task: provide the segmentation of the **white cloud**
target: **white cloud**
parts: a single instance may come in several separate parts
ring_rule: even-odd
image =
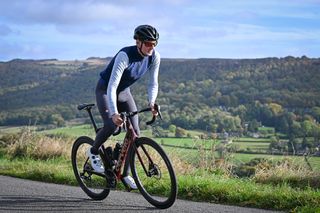
[[[156,26],[160,33],[159,49],[163,57],[234,57],[238,55],[242,57],[267,56],[280,56],[294,52],[301,51],[301,55],[309,53],[314,56],[320,56],[320,52],[314,47],[319,47],[320,39],[320,5],[318,0],[282,0],[258,1],[254,0],[236,1],[227,0],[223,1],[217,1],[166,0],[162,1],[150,0],[53,0],[49,1],[45,0],[0,0],[0,60],[18,57],[39,58],[84,58],[92,56],[113,56],[122,46],[134,44],[132,37],[134,28],[140,24],[150,24]]]
[[[2,2],[0,6],[1,15],[5,17],[7,21],[18,24],[22,23],[25,24],[71,24],[82,25],[91,22],[101,22],[109,20],[114,20],[118,18],[124,18],[132,17],[136,12],[132,8],[121,5],[115,5],[101,2],[81,1],[77,2],[67,1],[48,1],[35,0],[23,2],[15,1],[15,4],[6,3]]]

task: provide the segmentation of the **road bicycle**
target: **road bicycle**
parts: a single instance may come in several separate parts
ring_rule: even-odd
[[[152,139],[145,137],[138,137],[131,124],[130,117],[143,112],[151,111],[151,107],[142,110],[133,112],[122,112],[121,116],[124,121],[122,128],[126,130],[126,134],[122,143],[116,143],[113,150],[112,146],[106,147],[103,144],[99,149],[99,153],[105,169],[105,173],[98,173],[93,170],[86,152],[93,144],[94,140],[87,136],[82,136],[76,139],[73,145],[71,156],[74,173],[77,181],[84,192],[90,197],[95,200],[101,200],[106,198],[112,189],[116,189],[118,181],[122,181],[129,192],[131,189],[123,180],[125,163],[129,163],[133,178],[140,192],[147,201],[155,207],[163,209],[168,208],[174,204],[177,196],[177,183],[175,173],[172,165],[167,155],[160,145]],[[78,106],[78,110],[87,110],[92,124],[96,133],[99,131],[91,111],[95,104],[82,104]],[[160,106],[155,105],[155,109],[158,113],[158,117],[161,117]],[[157,116],[153,116],[151,121],[147,122],[147,126],[151,124],[156,120]],[[122,131],[119,127],[117,132],[112,135],[117,135]]]

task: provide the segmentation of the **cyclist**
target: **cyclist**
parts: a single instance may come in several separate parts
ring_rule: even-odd
[[[150,73],[150,79],[148,87],[148,101],[154,115],[157,113],[154,109],[154,105],[158,92],[158,77],[160,62],[160,54],[154,49],[158,42],[159,36],[158,32],[153,26],[147,25],[141,25],[135,28],[133,37],[136,41],[136,45],[122,48],[113,58],[104,70],[100,74],[100,78],[97,84],[95,93],[97,105],[104,124],[103,128],[100,129],[97,134],[93,146],[86,152],[89,158],[93,169],[97,172],[104,173],[104,168],[98,153],[99,147],[114,133],[118,126],[122,125],[123,121],[119,113],[126,111],[136,111],[137,109],[135,102],[130,91],[130,86],[134,83],[146,73]],[[133,189],[137,189],[136,185],[132,177],[128,175],[129,170],[129,166],[127,163],[124,167],[124,182]],[[138,135],[140,133],[137,114],[131,120],[133,127]]]

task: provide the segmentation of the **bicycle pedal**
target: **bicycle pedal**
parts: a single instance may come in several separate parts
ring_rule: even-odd
[[[117,180],[116,176],[112,170],[108,169],[105,171],[105,175],[107,180],[107,188],[111,189],[115,189],[117,185]]]
[[[107,189],[114,190],[116,189],[116,184],[112,184],[108,183],[106,187]]]

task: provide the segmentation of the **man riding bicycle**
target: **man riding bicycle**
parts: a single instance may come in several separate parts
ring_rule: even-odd
[[[156,116],[157,112],[153,109],[158,92],[158,77],[160,62],[160,54],[154,49],[158,42],[159,35],[156,29],[149,25],[140,25],[135,29],[133,38],[136,40],[136,45],[122,48],[113,58],[108,65],[105,70],[100,73],[100,78],[97,84],[95,93],[97,105],[101,116],[103,120],[104,125],[98,132],[96,136],[95,141],[92,147],[88,149],[87,154],[90,159],[91,165],[96,172],[103,173],[105,168],[103,166],[98,151],[100,146],[114,133],[118,126],[122,125],[123,121],[119,113],[127,111],[136,111],[137,109],[135,102],[130,91],[130,86],[148,72],[150,73],[150,81],[148,87],[148,98],[149,104],[152,109],[152,113]],[[129,164],[124,165],[124,182],[133,189],[138,189],[132,177],[128,176],[129,168]],[[138,119],[138,115],[134,115],[131,119],[132,124],[138,136],[140,132]]]

